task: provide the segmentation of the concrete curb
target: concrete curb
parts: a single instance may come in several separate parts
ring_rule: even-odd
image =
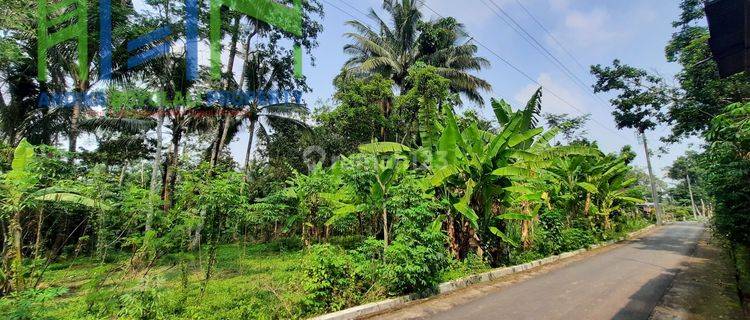
[[[468,287],[472,285],[491,281],[502,277],[521,272],[579,255],[586,252],[613,245],[620,242],[638,237],[651,230],[656,226],[650,225],[642,229],[628,234],[621,238],[593,245],[587,248],[561,254],[519,265],[495,269],[487,272],[439,284],[438,287],[438,293],[430,298]],[[362,305],[327,314],[312,318],[310,320],[343,320],[356,319],[367,316],[373,315],[405,306],[409,302],[419,299],[419,295],[406,295],[385,300]]]

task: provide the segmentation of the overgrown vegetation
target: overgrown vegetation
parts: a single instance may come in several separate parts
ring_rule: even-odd
[[[464,38],[463,26],[452,18],[422,20],[418,0],[383,1],[387,15],[376,31],[355,22],[346,51],[353,56],[337,79],[334,105],[310,111],[306,105],[286,103],[262,106],[258,99],[233,108],[213,105],[145,107],[137,112],[106,109],[103,118],[81,105],[40,110],[35,107],[40,91],[49,87],[90,91],[89,83],[79,81],[64,62],[50,61],[51,83],[34,81],[36,39],[29,6],[11,7],[19,18],[1,25],[12,41],[3,44],[0,68],[11,95],[0,116],[3,246],[0,279],[0,312],[13,319],[70,318],[182,319],[301,318],[398,295],[428,293],[439,283],[501,266],[521,263],[607,241],[650,224],[652,217],[639,207],[648,196],[645,175],[630,165],[635,156],[629,147],[609,155],[578,131],[588,117],[568,119],[566,115],[547,115],[548,129],[540,125],[543,89],[536,91],[527,104],[516,109],[501,99],[490,101],[493,119],[483,119],[473,110],[459,115],[456,110],[466,101],[479,103],[489,84],[470,73],[489,65]],[[283,47],[291,38],[308,49],[315,47],[322,7],[317,1],[303,1],[304,33],[301,39],[260,21],[230,13],[223,15],[222,32],[230,46],[226,69],[220,82],[202,78],[193,83],[184,81],[180,52],[171,53],[106,85],[112,90],[159,88],[173,97],[202,89],[309,90],[304,80],[291,77],[293,51]],[[738,102],[708,126],[710,164],[697,176],[711,186],[717,225],[733,239],[746,243],[747,133],[748,105]],[[139,13],[127,3],[115,4],[131,21],[116,31],[129,34],[180,15],[180,7],[163,0],[147,2],[164,16]],[[250,138],[242,163],[231,157],[227,145],[244,128]],[[79,135],[95,137],[93,147],[81,151],[76,142]],[[232,74],[237,53],[243,54],[240,74]],[[632,125],[645,123],[626,115],[632,109],[619,109]],[[65,137],[68,152],[61,151],[58,137]],[[69,51],[56,53],[67,62]],[[654,123],[648,122],[638,130],[650,129]]]

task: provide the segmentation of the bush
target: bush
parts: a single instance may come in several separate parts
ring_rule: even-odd
[[[278,239],[272,241],[268,243],[268,249],[275,252],[291,252],[303,250],[304,244],[302,240],[300,236],[291,236],[289,237],[285,237]]]
[[[441,276],[441,282],[449,281],[484,272],[491,269],[489,263],[475,253],[471,251],[464,260],[453,259],[449,259],[449,266],[443,272]]]
[[[672,216],[675,221],[686,221],[693,220],[694,216],[692,212],[690,207],[686,206],[665,206],[664,210],[667,214]]]
[[[362,245],[366,238],[360,235],[353,235],[349,236],[341,236],[331,237],[328,241],[330,244],[338,246],[346,250],[352,250],[356,249]]]
[[[561,250],[564,252],[577,250],[592,245],[597,241],[590,231],[577,228],[570,228],[562,231],[562,243]]]
[[[550,210],[548,211],[544,211],[540,216],[540,220],[541,230],[535,230],[535,238],[534,242],[539,252],[544,255],[549,255],[558,254],[564,251],[564,242],[563,231],[565,228],[566,216],[561,210]]]
[[[410,293],[419,293],[431,290],[440,282],[440,275],[447,262],[447,254],[443,248],[437,248],[434,246],[424,245],[403,237],[398,237],[385,251],[385,257],[386,263],[382,267],[380,272],[381,276],[380,280],[387,290],[390,295],[398,295]]]
[[[68,292],[68,288],[54,287],[56,288],[38,289],[33,289],[18,293],[14,293],[7,297],[0,299],[0,314],[4,314],[3,319],[13,320],[42,319],[40,307],[36,305],[51,300]]]
[[[435,218],[435,213],[430,209],[428,204],[423,204],[417,207],[397,211],[398,222],[394,227],[396,237],[392,244],[385,250],[384,254],[386,263],[381,269],[380,281],[392,296],[409,293],[418,293],[431,290],[439,283],[441,274],[448,261],[448,254],[444,246],[445,238],[441,231],[433,229],[430,225]]]
[[[360,300],[361,292],[356,273],[355,263],[351,256],[341,249],[331,245],[326,244],[313,246],[304,267],[305,271],[304,288],[306,296],[302,303],[304,312],[314,314],[339,310],[347,306],[357,304]]]

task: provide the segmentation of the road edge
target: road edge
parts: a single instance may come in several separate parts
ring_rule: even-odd
[[[612,240],[592,245],[590,247],[568,252],[519,265],[494,269],[486,272],[439,284],[437,287],[437,293],[428,298],[434,298],[461,289],[474,285],[495,280],[510,275],[522,272],[563,260],[571,258],[587,252],[610,246],[625,241],[631,240],[639,237],[657,227],[653,224],[639,230],[629,233],[625,236]],[[415,300],[426,297],[415,294],[412,294],[361,305],[311,318],[309,320],[344,320],[355,319],[370,316],[400,308]]]

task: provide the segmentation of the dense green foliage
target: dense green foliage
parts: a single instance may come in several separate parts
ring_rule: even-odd
[[[587,117],[549,116],[550,129],[540,125],[543,89],[536,90],[527,104],[516,109],[503,100],[491,100],[493,119],[483,119],[474,109],[455,114],[463,99],[481,101],[480,92],[491,86],[470,73],[488,65],[473,44],[463,43],[463,26],[453,18],[423,21],[418,0],[383,1],[388,20],[379,18],[379,31],[354,22],[347,51],[352,57],[337,80],[333,104],[311,111],[304,105],[287,103],[263,105],[256,99],[234,109],[214,106],[153,106],[139,110],[105,110],[102,118],[84,106],[35,110],[35,101],[46,86],[89,92],[92,84],[76,78],[68,63],[50,61],[51,82],[42,84],[33,79],[35,37],[25,15],[34,7],[14,6],[19,19],[3,19],[1,28],[12,42],[0,42],[0,70],[9,89],[11,105],[0,114],[0,229],[3,239],[0,279],[0,313],[16,319],[97,319],[101,318],[166,319],[302,318],[392,296],[431,293],[439,283],[496,267],[525,262],[610,240],[649,224],[651,217],[637,206],[646,198],[643,178],[630,164],[634,156],[629,148],[607,155],[578,131]],[[309,90],[304,78],[291,78],[293,52],[283,47],[290,39],[308,49],[315,47],[322,7],[317,1],[303,1],[303,37],[296,37],[260,21],[229,13],[222,17],[222,33],[229,44],[227,66],[219,82],[204,77],[192,83],[183,81],[184,66],[179,53],[172,53],[127,75],[118,72],[108,86],[110,90],[163,90],[173,97],[208,89]],[[115,31],[135,35],[163,22],[170,23],[184,12],[170,0],[146,1],[165,16],[136,12],[129,2],[116,4],[130,23]],[[728,135],[720,128],[744,125],[735,110],[715,123],[716,149],[746,147],[745,141]],[[249,139],[244,159],[234,160],[226,146],[245,128]],[[76,143],[79,135],[95,138],[85,152]],[[747,151],[723,162],[739,166]],[[236,55],[242,55],[241,73],[233,75]],[[66,137],[67,152],[63,152],[56,136]],[[743,176],[734,176],[724,184],[739,183]],[[562,131],[566,143],[552,143]],[[66,50],[57,56],[73,61]],[[733,209],[716,206],[717,213]]]
[[[749,171],[750,126],[748,121],[750,113],[747,102],[750,92],[750,75],[745,71],[726,78],[721,78],[709,47],[709,31],[706,25],[703,1],[682,0],[680,4],[681,14],[673,24],[675,30],[665,49],[667,61],[678,63],[682,67],[676,77],[677,86],[669,86],[665,80],[643,69],[626,65],[615,59],[613,66],[592,66],[592,72],[599,78],[594,90],[601,91],[616,90],[619,94],[612,102],[616,105],[615,117],[621,127],[632,127],[642,132],[659,124],[671,125],[672,133],[662,139],[667,142],[677,142],[689,136],[700,136],[705,142],[700,152],[690,151],[675,161],[667,175],[678,183],[669,190],[675,217],[682,219],[688,216],[712,216],[716,229],[728,238],[733,245],[750,245],[750,208]]]

